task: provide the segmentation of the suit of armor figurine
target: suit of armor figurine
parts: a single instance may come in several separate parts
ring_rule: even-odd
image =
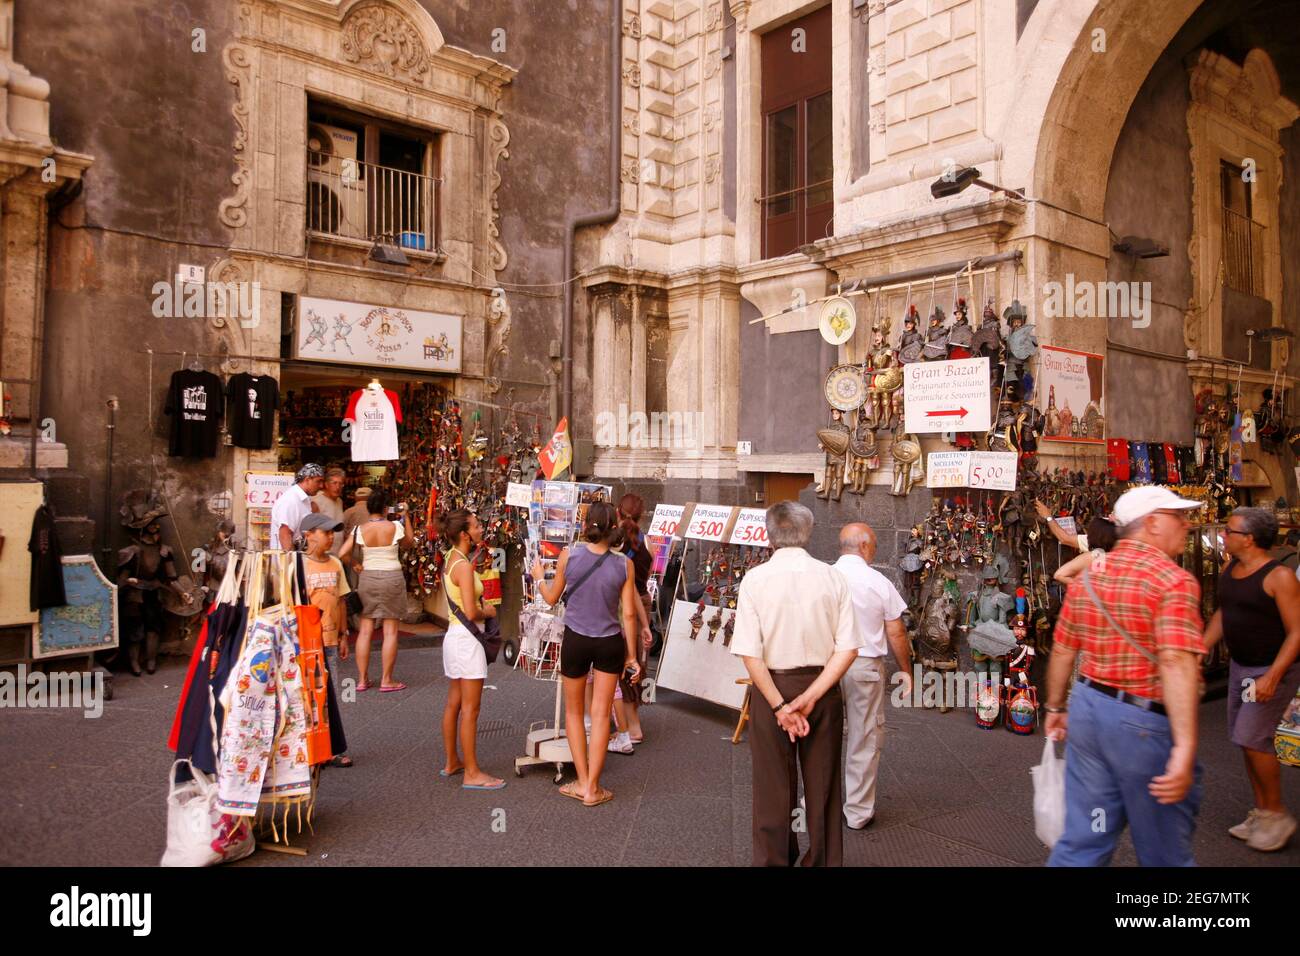
[[[984,568],[982,587],[967,594],[967,625],[973,628],[984,622],[991,622],[1006,625],[1009,617],[1015,606],[1014,598],[1001,590],[998,584],[999,569],[991,564]],[[1001,658],[989,656],[971,648],[975,671],[981,675],[980,680],[991,682],[996,688],[1001,682]]]
[[[924,347],[924,338],[918,328],[919,324],[919,317],[915,305],[909,305],[908,311],[904,319],[904,330],[900,338],[898,353],[898,360],[903,366],[921,360]]]
[[[163,588],[172,589],[188,606],[195,598],[180,584],[171,548],[161,544],[161,518],[167,514],[165,506],[153,495],[142,489],[125,494],[120,510],[122,524],[131,532],[133,543],[119,551],[117,562],[118,594],[123,633],[126,639],[130,670],[138,677],[141,673],[141,657],[149,674],[154,673],[164,620],[160,592]]]
[[[903,391],[902,369],[895,354],[888,344],[890,321],[885,317],[875,328],[868,393],[871,428],[893,428],[896,419],[901,420]]]
[[[822,483],[817,487],[816,496],[825,500],[833,499],[839,501],[843,493],[846,463],[850,439],[849,427],[843,421],[843,413],[838,409],[832,409],[832,423],[817,432],[818,441],[825,453],[825,472]]]
[[[1028,315],[1024,307],[1017,299],[1004,312],[1004,316],[1007,320],[1009,330],[1007,341],[1006,379],[1010,381],[1019,381],[1023,375],[1027,361],[1038,353],[1038,345],[1033,324],[1027,324]]]
[[[860,410],[855,430],[848,447],[848,479],[850,492],[856,495],[863,495],[868,488],[871,471],[879,468],[880,462],[872,418]]]
[[[1005,344],[1002,334],[1000,321],[990,302],[983,311],[981,324],[974,334],[972,342],[973,353],[977,357],[986,357],[990,359],[990,366],[995,368],[1001,363]]]
[[[922,353],[922,358],[926,361],[946,360],[948,356],[948,331],[944,324],[945,316],[941,308],[936,305],[929,321],[929,327],[926,334],[926,340]]]
[[[921,447],[911,434],[900,431],[896,433],[890,449],[893,460],[893,477],[891,494],[895,496],[908,496],[916,480],[914,472],[915,466],[921,459],[922,452]]]
[[[954,323],[948,331],[948,358],[955,360],[973,357],[973,335],[974,331],[969,323],[965,299],[959,299],[954,309]]]

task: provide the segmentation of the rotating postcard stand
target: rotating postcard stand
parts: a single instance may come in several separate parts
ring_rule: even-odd
[[[655,676],[655,686],[694,696],[742,712],[746,695],[748,674],[741,659],[729,652],[739,585],[747,569],[765,560],[769,553],[763,509],[695,504],[687,504],[681,517],[682,569],[677,581],[669,624]],[[704,593],[695,601],[688,600],[687,570],[692,552],[703,570]],[[678,534],[676,528],[662,533]]]
[[[524,567],[522,573],[525,603],[520,612],[520,647],[514,665],[536,680],[553,682],[555,686],[553,722],[535,721],[530,724],[525,743],[525,754],[515,758],[515,775],[522,778],[524,767],[551,764],[555,767],[554,781],[558,786],[563,781],[563,766],[573,761],[563,724],[560,650],[564,627],[562,606],[550,607],[540,596],[530,574],[534,562],[540,559],[547,573],[553,571],[563,550],[575,541],[584,522],[588,505],[597,501],[610,502],[612,488],[606,485],[539,480],[532,483]]]

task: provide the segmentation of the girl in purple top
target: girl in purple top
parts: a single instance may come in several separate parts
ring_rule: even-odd
[[[581,800],[588,806],[597,806],[614,798],[612,792],[600,786],[599,780],[606,757],[612,701],[620,675],[625,672],[634,680],[639,680],[641,670],[635,648],[639,622],[637,594],[632,563],[609,545],[617,530],[617,515],[610,503],[598,502],[589,506],[583,531],[584,541],[562,551],[554,580],[546,582],[540,560],[531,569],[540,595],[550,605],[565,600],[565,629],[561,651],[566,733],[578,779],[560,789],[564,795]],[[586,677],[595,668],[591,713],[592,725],[589,747],[583,724]]]

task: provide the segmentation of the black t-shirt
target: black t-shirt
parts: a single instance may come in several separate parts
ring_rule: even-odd
[[[66,605],[61,558],[61,549],[56,532],[54,518],[48,506],[42,505],[35,512],[28,548],[31,555],[30,594],[30,610],[35,611],[44,608]]]
[[[272,376],[241,373],[232,377],[227,383],[226,390],[228,403],[227,426],[235,445],[242,448],[267,449],[272,447],[274,428],[274,417],[279,401],[278,384]]]
[[[211,372],[184,369],[173,373],[164,412],[172,417],[169,455],[202,458],[215,457],[219,430],[223,415],[223,388],[220,378]]]

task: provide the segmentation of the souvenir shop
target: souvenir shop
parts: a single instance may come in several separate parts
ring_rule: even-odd
[[[939,692],[932,702],[941,710],[972,706],[979,725],[1030,733],[1036,724],[1037,696],[1065,588],[1052,578],[1057,569],[1087,547],[1089,522],[1109,514],[1118,495],[1135,484],[1163,484],[1208,504],[1187,543],[1183,564],[1201,580],[1205,616],[1215,611],[1215,582],[1225,562],[1222,522],[1238,504],[1276,508],[1292,557],[1298,537],[1291,509],[1259,465],[1262,459],[1293,465],[1300,435],[1285,419],[1287,379],[1279,374],[1254,408],[1243,399],[1240,365],[1224,363],[1215,381],[1195,394],[1196,428],[1192,443],[1121,438],[1108,431],[1105,413],[1105,355],[1040,344],[1027,308],[1016,297],[1004,305],[985,293],[977,277],[994,271],[976,260],[955,275],[925,282],[838,290],[817,303],[821,336],[832,346],[849,344],[860,322],[870,321],[871,345],[854,360],[831,368],[823,384],[829,422],[816,433],[826,466],[816,496],[829,502],[867,493],[883,456],[893,460],[889,494],[905,497],[914,486],[929,489],[929,508],[896,552],[915,660]],[[890,291],[905,289],[901,334],[891,336]],[[976,676],[969,700],[949,694],[958,675]],[[1206,661],[1207,677],[1226,668],[1221,648]],[[980,309],[979,324],[970,322],[972,309]]]

